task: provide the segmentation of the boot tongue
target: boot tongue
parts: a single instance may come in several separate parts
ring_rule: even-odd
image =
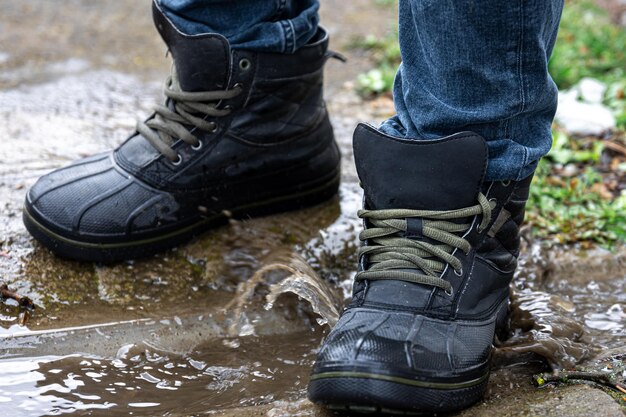
[[[366,208],[378,210],[386,209],[451,210],[475,205],[487,165],[487,148],[483,138],[471,132],[463,132],[435,140],[408,140],[387,135],[367,125],[360,124],[355,131],[353,146],[357,171],[364,188]]]
[[[438,140],[410,140],[389,136],[369,126],[360,124],[355,131],[353,146],[357,171],[364,188],[365,200],[365,208],[375,210],[390,209],[441,210],[458,209],[475,205],[487,164],[487,148],[483,138],[471,132],[458,133]],[[428,306],[434,287],[397,280],[372,280],[369,285],[364,305],[370,303],[374,305],[391,305],[411,308]]]
[[[154,23],[173,56],[179,83],[182,90],[186,92],[223,90],[227,87],[230,64],[230,48],[227,40],[219,34],[207,34],[192,36],[181,33],[164,14],[156,0],[152,4]],[[116,150],[117,157],[122,159],[126,164],[137,167],[144,167],[160,155],[153,146],[137,133]]]
[[[162,38],[166,44],[173,58],[182,91],[204,91],[223,90],[227,87],[230,64],[230,48],[228,42],[223,36],[216,34],[187,35],[178,30],[162,11],[155,0],[152,6],[154,23]]]

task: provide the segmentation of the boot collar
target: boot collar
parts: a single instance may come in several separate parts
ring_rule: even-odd
[[[231,62],[231,56],[229,43],[224,37],[218,34],[210,33],[195,35],[189,35],[181,32],[163,12],[156,0],[154,0],[152,6],[154,24],[173,57],[181,88],[185,91],[208,91],[225,89],[228,83]]]

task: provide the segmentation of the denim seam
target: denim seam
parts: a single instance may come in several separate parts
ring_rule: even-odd
[[[288,53],[293,52],[295,44],[294,40],[294,36],[293,27],[290,20],[282,20],[278,23],[280,23],[283,33],[283,53]]]
[[[284,21],[280,21],[278,22],[282,31],[282,35],[281,39],[282,43],[281,49],[281,53],[285,53],[286,49],[287,39],[287,30],[285,27]]]
[[[510,133],[511,133],[510,127],[511,123],[510,124],[511,119],[509,118],[508,118],[504,120],[504,124],[503,127],[504,133],[503,137],[508,139],[511,140],[512,140]]]
[[[523,72],[523,64],[524,42],[524,27],[525,23],[524,18],[524,0],[519,0],[519,10],[520,32],[519,37],[518,60],[518,74],[520,89],[519,93],[520,95],[520,106],[518,114],[520,114],[524,111],[525,107],[525,86]]]
[[[291,37],[290,38],[291,44],[291,48],[287,48],[287,52],[291,53],[295,53],[296,49],[295,28],[291,19],[290,19],[286,21],[289,24]]]
[[[516,175],[516,181],[519,181],[525,177],[526,176],[522,177],[522,175],[528,166],[529,164],[528,159],[529,161],[529,153],[527,147],[524,146],[523,149],[524,154],[523,157],[523,162],[522,166],[518,171]]]

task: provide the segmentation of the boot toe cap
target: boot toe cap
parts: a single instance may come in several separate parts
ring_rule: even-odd
[[[157,192],[139,183],[135,178],[116,167],[107,153],[84,159],[50,173],[40,178],[31,188],[26,197],[26,209],[31,217],[44,227],[62,235],[102,238],[124,235],[138,229],[149,227],[156,221],[154,206],[160,201],[167,200],[168,194]],[[171,204],[162,204],[159,210],[172,212]]]
[[[481,372],[487,366],[492,346],[495,322],[491,320],[484,322],[468,322],[440,320],[406,312],[392,312],[360,308],[353,308],[344,314],[335,328],[329,335],[320,351],[316,364],[317,371],[321,371],[325,368],[350,367],[381,368],[408,376],[412,375],[440,377],[456,376],[468,373]]]

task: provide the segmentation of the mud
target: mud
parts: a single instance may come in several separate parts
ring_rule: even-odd
[[[323,416],[329,414],[305,401],[305,388],[316,349],[348,298],[355,265],[360,223],[354,216],[362,201],[351,153],[351,133],[358,121],[378,122],[393,112],[389,99],[363,103],[348,85],[368,64],[367,57],[346,48],[353,35],[384,32],[393,24],[395,11],[372,6],[371,0],[323,1],[322,19],[333,37],[333,47],[349,56],[350,63],[328,62],[326,97],[344,161],[340,196],[322,205],[293,213],[229,224],[175,250],[147,259],[107,266],[77,263],[56,258],[28,237],[20,218],[25,190],[39,175],[83,156],[108,149],[124,139],[160,96],[160,84],[169,67],[163,48],[149,21],[149,2],[70,0],[61,6],[41,0],[0,1],[0,219],[0,280],[33,299],[38,308],[26,327],[17,326],[17,307],[9,303],[0,306],[0,400],[4,416],[42,416],[73,412],[77,415],[204,415]],[[587,362],[598,352],[624,350],[625,250],[620,248],[617,255],[605,251],[547,250],[530,240],[514,287],[511,331],[498,347],[495,368],[485,401],[460,415],[587,415],[590,403],[599,415],[618,415],[620,407],[601,391],[586,387],[536,389],[530,385],[532,372]]]

